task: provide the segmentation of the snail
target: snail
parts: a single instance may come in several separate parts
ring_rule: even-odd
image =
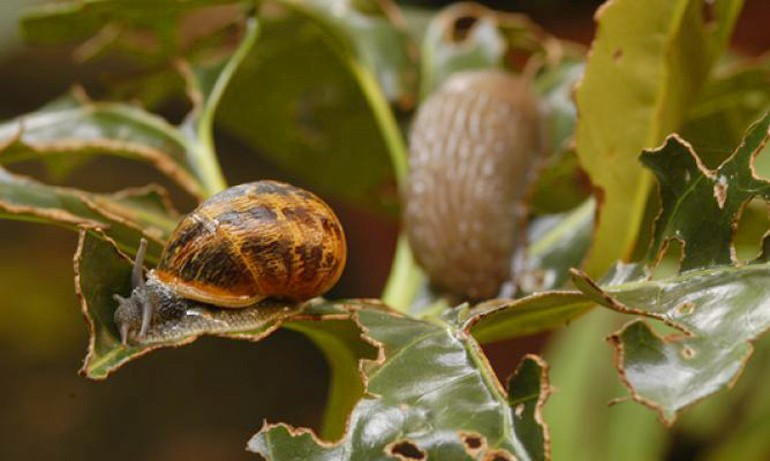
[[[500,70],[465,71],[454,75],[420,105],[412,126],[409,141],[409,178],[404,190],[404,228],[417,262],[425,269],[433,287],[466,300],[481,300],[496,296],[503,285],[511,279],[512,257],[523,240],[524,200],[535,174],[543,139],[538,105],[534,92],[527,79],[514,77]]]
[[[338,280],[344,267],[347,249],[342,226],[330,207],[312,193],[285,183],[265,180],[231,187],[211,197],[181,220],[164,249],[158,266],[143,276],[143,261],[147,242],[143,240],[136,255],[132,272],[132,292],[127,299],[115,293],[114,298],[118,303],[114,316],[123,343],[133,340],[140,342],[154,320],[159,322],[184,305],[234,309],[250,307],[267,298],[298,302],[319,296],[329,290]]]

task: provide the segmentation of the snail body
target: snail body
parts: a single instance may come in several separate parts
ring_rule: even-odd
[[[252,306],[267,298],[298,302],[324,294],[338,281],[346,260],[346,243],[341,224],[329,206],[308,191],[277,181],[259,181],[232,187],[211,197],[181,220],[163,251],[159,265],[148,272],[146,280],[142,274],[143,244],[137,254],[132,275],[133,290],[129,298],[115,297],[119,304],[114,316],[124,343],[131,337],[141,337],[146,333],[154,316],[163,315],[163,306],[179,305],[175,300],[186,300],[225,309],[236,309]]]
[[[527,80],[513,77],[503,71],[466,71],[450,77],[442,86],[421,104],[412,126],[409,143],[410,155],[410,177],[405,189],[404,228],[418,263],[426,270],[434,287],[468,300],[486,299],[497,295],[503,283],[510,279],[512,256],[520,243],[525,212],[523,200],[528,191],[541,149],[540,115],[534,92]]]

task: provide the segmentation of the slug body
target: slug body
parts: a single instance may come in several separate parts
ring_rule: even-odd
[[[124,343],[130,338],[141,340],[152,322],[180,310],[180,305],[203,305],[229,309],[250,307],[267,298],[298,302],[324,294],[337,282],[344,268],[347,250],[342,226],[330,207],[313,194],[288,184],[272,181],[261,181],[232,187],[213,196],[181,220],[164,250],[157,268],[148,272],[146,282],[142,274],[143,246],[137,254],[132,279],[134,288],[129,298],[115,297],[120,304],[114,315]]]
[[[526,80],[514,78],[501,71],[474,71],[457,74],[448,79],[441,88],[424,101],[417,113],[410,134],[410,176],[405,192],[404,226],[416,259],[427,272],[434,287],[467,300],[486,299],[497,295],[503,283],[510,279],[513,254],[520,243],[525,212],[523,201],[528,191],[542,146],[539,109],[532,89]]]

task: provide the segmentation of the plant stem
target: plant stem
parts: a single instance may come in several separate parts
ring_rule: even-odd
[[[402,312],[407,312],[424,280],[424,275],[417,265],[413,257],[407,240],[405,236],[401,235],[398,240],[390,274],[384,290],[382,294],[382,300],[391,307]]]

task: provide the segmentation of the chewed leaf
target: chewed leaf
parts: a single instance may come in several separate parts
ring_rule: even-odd
[[[654,261],[669,239],[678,239],[684,244],[681,270],[706,267],[718,264],[728,265],[734,263],[732,238],[739,217],[746,203],[757,195],[770,201],[770,182],[755,176],[753,165],[754,159],[764,146],[770,136],[770,114],[766,114],[749,129],[743,141],[730,157],[713,171],[705,167],[688,143],[673,135],[668,138],[662,147],[644,153],[641,157],[642,162],[654,172],[660,185],[662,210],[656,222],[653,244],[650,249],[649,259]]]
[[[653,182],[651,176],[644,171],[637,158],[641,149],[657,145],[670,133],[680,127],[690,106],[707,80],[712,66],[725,48],[742,5],[741,1],[712,1],[709,18],[704,15],[704,1],[684,0],[658,0],[642,2],[634,0],[616,0],[606,3],[597,12],[598,27],[588,60],[584,77],[576,91],[578,114],[576,133],[576,148],[580,162],[600,195],[601,201],[594,243],[584,266],[592,276],[599,276],[617,260],[628,260],[636,245],[648,198]]]
[[[538,358],[527,358],[515,378],[510,381],[510,393],[506,393],[483,358],[482,352],[474,340],[452,325],[417,320],[385,311],[366,308],[357,312],[356,317],[366,336],[381,348],[379,359],[363,361],[366,391],[353,410],[344,437],[334,442],[322,441],[309,430],[266,424],[249,442],[248,449],[275,461],[301,458],[307,460],[345,459],[352,453],[361,459],[466,459],[469,455],[476,459],[521,459],[542,460],[548,457],[547,437],[539,412],[550,390],[545,374],[545,365]]]
[[[67,99],[68,104],[54,104],[11,121],[0,124],[0,165],[35,159],[44,161],[54,156],[80,156],[109,155],[129,158],[147,162],[176,182],[179,186],[196,197],[202,197],[201,185],[187,165],[186,158],[188,147],[186,139],[171,125],[161,118],[129,105],[117,103],[104,103],[89,101],[82,93]]]
[[[149,240],[148,259],[155,262],[159,256],[162,245],[168,237],[176,224],[176,214],[167,202],[163,202],[162,189],[134,189],[112,194],[102,194],[90,193],[76,189],[45,185],[32,179],[12,174],[0,167],[0,217],[5,218],[41,222],[75,228],[99,229],[115,241],[122,250],[131,252],[135,251],[141,238],[145,237]]]
[[[205,305],[191,306],[191,310],[175,321],[172,329],[163,324],[152,326],[147,336],[147,344],[141,346],[123,345],[113,317],[117,302],[113,298],[114,294],[128,295],[131,290],[131,261],[127,256],[117,250],[113,241],[100,232],[83,230],[81,234],[77,252],[74,258],[76,286],[83,313],[89,326],[90,335],[88,353],[81,372],[91,379],[103,379],[129,361],[160,347],[179,346],[194,341],[199,335],[208,334],[257,341],[269,335],[286,320],[302,310],[303,305],[266,304],[253,308],[233,310],[207,309]]]
[[[692,271],[664,280],[640,281],[601,288],[582,274],[575,272],[575,283],[590,298],[614,310],[624,313],[655,318],[682,332],[662,339],[642,322],[636,320],[609,338],[615,348],[619,370],[634,399],[656,410],[664,422],[672,423],[678,411],[717,391],[731,387],[739,376],[752,351],[751,342],[770,328],[770,264],[758,264],[742,267],[719,267]]]

